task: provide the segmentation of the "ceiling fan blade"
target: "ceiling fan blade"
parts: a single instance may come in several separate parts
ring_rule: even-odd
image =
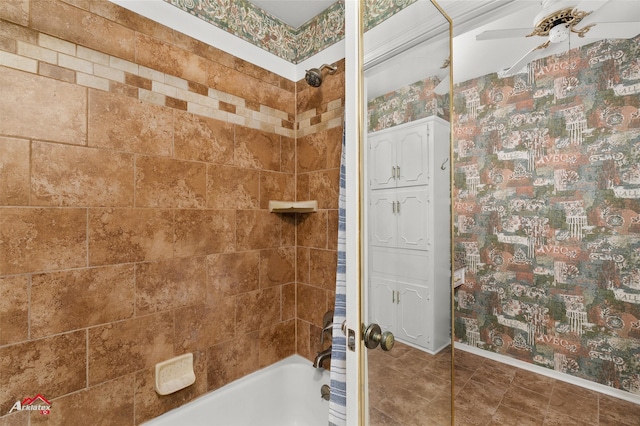
[[[604,22],[594,24],[583,36],[586,38],[595,38],[602,39],[606,38],[613,39],[628,39],[634,37],[640,33],[640,22]],[[578,31],[582,29],[582,25],[578,25],[576,30]]]
[[[556,43],[552,43],[546,42],[532,49],[501,75],[505,77],[512,76],[521,71],[527,64],[536,59],[548,56],[563,51],[567,46],[566,42]]]
[[[533,31],[529,28],[519,28],[517,29],[508,29],[492,30],[488,30],[476,35],[476,40],[490,40],[507,38],[511,38],[524,37],[528,35]]]
[[[576,5],[575,9],[585,12],[590,12],[576,27],[582,27],[591,23],[596,22],[599,16],[604,9],[602,9],[605,4],[607,4],[607,0],[582,0]]]

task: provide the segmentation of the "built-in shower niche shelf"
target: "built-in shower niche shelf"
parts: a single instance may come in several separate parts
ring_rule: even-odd
[[[317,200],[301,201],[283,201],[269,200],[269,212],[276,213],[308,213],[317,212]]]

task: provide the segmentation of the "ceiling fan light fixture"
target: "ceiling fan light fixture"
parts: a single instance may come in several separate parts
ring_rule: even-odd
[[[549,32],[549,41],[552,43],[559,43],[565,41],[570,36],[570,31],[568,27],[564,24],[559,24],[552,28]]]

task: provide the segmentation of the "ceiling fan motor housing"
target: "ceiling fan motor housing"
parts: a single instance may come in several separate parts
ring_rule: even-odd
[[[565,24],[559,24],[552,28],[549,32],[549,41],[552,43],[559,43],[566,40],[569,37],[570,31]]]
[[[574,27],[592,12],[580,11],[573,7],[569,7],[567,8],[555,11],[549,14],[545,11],[541,12],[546,14],[542,18],[536,17],[537,22],[532,33],[527,36],[550,36],[551,31],[558,27],[557,33],[563,30],[566,30],[565,40],[569,33]]]

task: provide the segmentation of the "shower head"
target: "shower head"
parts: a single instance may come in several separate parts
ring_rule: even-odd
[[[319,68],[312,68],[306,71],[305,79],[308,84],[313,87],[319,87],[322,83],[322,71],[325,67],[329,69],[328,74],[334,74],[338,68],[334,65],[330,65],[324,64]]]

